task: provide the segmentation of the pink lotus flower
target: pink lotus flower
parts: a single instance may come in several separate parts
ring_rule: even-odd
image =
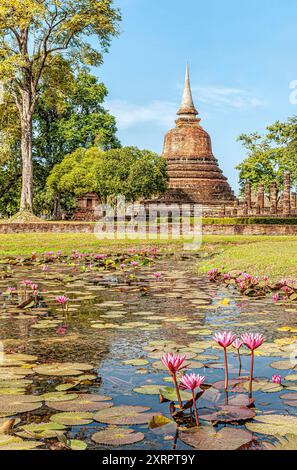
[[[277,303],[280,299],[279,293],[278,295],[277,293],[273,295],[272,298],[275,303]]]
[[[16,288],[14,287],[9,287],[8,286],[7,291],[9,294],[13,294],[16,290]]]
[[[243,342],[239,339],[238,338],[234,340],[232,344],[232,347],[238,350],[240,349],[243,344]]]
[[[155,272],[154,274],[153,272],[153,276],[157,279],[158,279],[163,275],[159,272]]]
[[[187,374],[183,376],[180,382],[180,388],[184,390],[191,390],[192,394],[193,404],[196,422],[197,428],[199,425],[199,418],[197,406],[196,399],[195,389],[199,387],[205,381],[205,377],[203,376],[198,375],[200,374],[190,373],[192,374]]]
[[[272,382],[277,384],[281,384],[282,380],[281,376],[279,375],[272,375],[272,379],[271,377]]]
[[[136,267],[138,264],[138,262],[134,261],[132,261],[131,264],[132,267]]]
[[[161,360],[163,364],[167,367],[171,376],[173,380],[178,400],[180,408],[182,408],[182,402],[180,393],[179,388],[177,383],[176,374],[179,371],[187,367],[187,366],[183,364],[186,358],[186,356],[182,356],[178,354],[176,355],[169,353],[167,353],[167,354],[163,356]]]
[[[56,329],[56,333],[62,336],[64,336],[65,335],[67,331],[67,327],[63,325],[61,326]]]
[[[32,284],[32,281],[27,279],[26,279],[22,281],[22,284],[26,287]]]
[[[264,340],[265,342],[265,338],[262,334],[258,333],[246,333],[242,335],[241,336],[241,337],[243,344],[247,346],[251,351],[253,351],[263,344]]]
[[[253,379],[254,359],[254,352],[258,347],[262,345],[265,340],[264,336],[262,334],[258,333],[246,333],[242,335],[241,336],[241,337],[243,344],[249,348],[251,352],[250,372],[249,387],[249,392],[250,398],[252,395],[252,383]]]
[[[228,368],[227,351],[227,347],[228,347],[235,341],[236,337],[232,332],[223,331],[225,332],[216,333],[213,337],[216,342],[222,347],[224,348],[224,357],[225,377],[225,390],[229,389],[228,388]]]
[[[34,283],[30,284],[30,286],[33,291],[37,291],[38,289],[38,285],[36,284],[32,284]]]
[[[180,388],[184,390],[194,390],[199,387],[205,381],[205,377],[203,376],[198,375],[200,374],[190,373],[192,374],[187,374],[182,377],[180,381]]]
[[[188,366],[183,366],[183,364],[186,358],[186,355],[182,356],[178,354],[176,355],[169,353],[167,353],[167,354],[163,356],[161,360],[162,362],[168,369],[171,374],[175,374],[178,371],[183,369],[187,367]]]
[[[69,301],[69,297],[68,299],[65,295],[61,295],[56,297],[56,301],[60,304],[64,305],[68,303]]]
[[[221,347],[226,348],[230,346],[235,340],[236,339],[236,335],[235,335],[231,332],[224,331],[224,332],[215,333],[215,334],[213,337],[213,338]]]

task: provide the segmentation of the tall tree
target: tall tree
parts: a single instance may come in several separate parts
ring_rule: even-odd
[[[296,163],[297,147],[297,115],[284,122],[277,122],[272,125],[267,127],[267,133],[262,136],[256,132],[248,135],[242,134],[238,139],[247,150],[248,156],[236,167],[239,171],[239,180],[242,191],[246,180],[251,182],[252,187],[256,189],[260,183],[264,185],[267,191],[271,182],[276,182],[278,186],[282,188],[284,171],[289,171],[291,174],[292,184],[297,186],[297,167]]]
[[[115,119],[103,106],[104,100],[108,92],[104,84],[98,81],[96,77],[90,74],[86,68],[75,70],[61,57],[55,56],[56,68],[52,66],[49,74],[45,69],[40,85],[40,94],[33,117],[33,152],[34,190],[33,207],[36,214],[53,214],[53,208],[56,207],[55,218],[59,218],[59,200],[54,201],[48,201],[45,190],[46,180],[54,165],[62,161],[65,155],[72,152],[80,147],[87,148],[93,146],[97,146],[104,150],[120,147],[120,143],[116,136],[117,129]],[[9,94],[5,92],[0,108],[0,215],[9,216],[17,210],[21,186],[20,126],[15,105]]]
[[[55,54],[63,54],[71,64],[99,65],[102,61],[102,54],[107,51],[112,37],[118,34],[118,24],[120,20],[120,15],[118,9],[113,8],[113,0],[1,0],[0,9],[0,73],[6,87],[14,97],[20,118],[21,130],[22,182],[21,202],[20,206],[21,210],[33,211],[33,175],[32,152],[32,122],[40,91],[40,85],[45,69],[49,70],[54,62]],[[98,39],[98,48],[93,47],[89,41],[91,37]]]

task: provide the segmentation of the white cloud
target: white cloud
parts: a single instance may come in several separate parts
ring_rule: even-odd
[[[158,100],[153,101],[146,104],[134,104],[125,100],[117,99],[107,101],[106,105],[109,110],[116,118],[119,129],[125,129],[137,126],[139,124],[150,123],[166,129],[173,125],[180,103],[179,101],[173,102]],[[234,108],[241,110],[262,106],[264,103],[249,92],[243,89],[219,86],[192,86],[194,101],[199,112],[200,110],[200,104],[206,104],[205,108],[211,112],[211,108]],[[203,116],[205,119],[206,114],[204,109]]]
[[[259,99],[252,95],[249,91],[242,89],[229,87],[219,86],[192,86],[193,95],[196,97],[195,101],[208,104],[212,106],[220,107],[225,106],[231,107],[239,109],[245,109],[257,107],[262,106],[264,103]]]
[[[177,104],[175,103],[164,101],[155,101],[151,102],[146,105],[139,105],[128,102],[124,100],[109,100],[106,104],[111,114],[115,116],[119,128],[123,129],[136,126],[137,124],[141,124],[149,122],[165,127],[173,123],[177,109]]]

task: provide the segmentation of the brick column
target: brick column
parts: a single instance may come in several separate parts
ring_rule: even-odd
[[[291,211],[290,197],[291,195],[291,182],[290,173],[285,171],[284,175],[283,192],[282,207],[282,211],[284,216],[289,216]]]
[[[249,180],[247,180],[245,184],[245,200],[247,208],[247,209],[248,214],[251,208],[251,184]]]
[[[264,210],[265,196],[264,185],[262,184],[258,186],[257,202],[259,214],[261,214],[262,215]]]
[[[270,212],[272,215],[276,215],[277,213],[277,190],[276,183],[274,182],[270,184]]]

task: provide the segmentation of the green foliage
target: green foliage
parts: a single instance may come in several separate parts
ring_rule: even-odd
[[[53,197],[57,196],[62,197],[66,194],[78,197],[90,192],[96,193],[102,202],[113,204],[118,195],[123,196],[129,202],[159,194],[166,190],[168,178],[166,171],[166,161],[152,152],[134,147],[126,147],[104,151],[97,148],[79,149],[65,157],[62,162],[54,167],[47,181],[48,193]]]
[[[115,118],[104,109],[103,102],[108,92],[104,84],[99,82],[96,77],[88,73],[87,69],[81,69],[75,74],[66,60],[60,57],[55,57],[56,66],[52,68],[51,73],[45,74],[41,82],[41,94],[33,118],[33,154],[34,176],[34,206],[36,214],[50,213],[54,210],[53,201],[44,190],[47,178],[54,165],[61,162],[66,154],[70,153],[78,148],[97,145],[104,150],[120,147],[120,143],[116,136],[116,127]],[[0,148],[0,213],[4,216],[9,216],[17,210],[21,188],[20,126],[15,104],[6,92],[3,102],[0,106],[1,117],[0,126],[1,143]],[[72,208],[75,200],[66,194],[61,204],[66,208]]]
[[[261,136],[257,133],[253,133],[249,135],[243,134],[238,139],[248,151],[248,156],[242,163],[238,165],[240,186],[242,191],[246,180],[250,180],[252,186],[255,190],[261,182],[264,184],[267,192],[272,182],[276,182],[278,187],[282,187],[283,181],[283,175],[285,171],[290,171],[293,185],[297,185],[297,168],[296,164],[297,144],[297,117],[295,116],[284,122],[279,122],[267,127],[267,135]]]

